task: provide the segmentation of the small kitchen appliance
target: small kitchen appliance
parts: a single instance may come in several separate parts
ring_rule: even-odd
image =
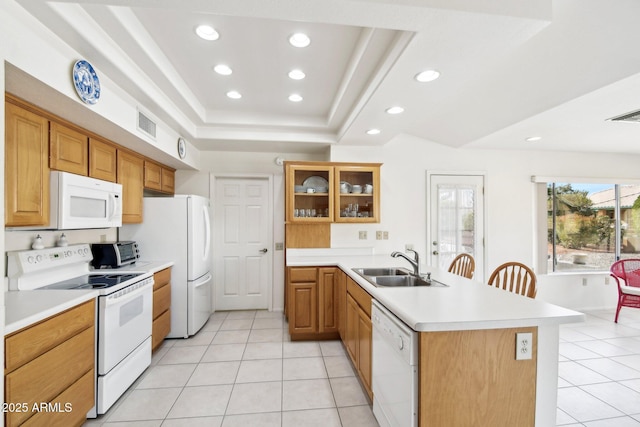
[[[118,242],[104,242],[91,244],[91,249],[93,257],[91,265],[96,269],[107,268],[116,268],[135,263],[140,257],[137,243],[133,241],[120,241]]]
[[[7,252],[7,273],[10,291],[15,291],[72,289],[81,290],[94,289],[98,294],[97,300],[96,327],[97,332],[96,343],[96,407],[86,416],[95,418],[96,414],[104,414],[151,363],[152,297],[154,283],[152,273],[139,271],[114,272],[110,271],[106,274],[89,270],[89,265],[92,260],[92,253],[88,244],[81,244],[35,250]]]

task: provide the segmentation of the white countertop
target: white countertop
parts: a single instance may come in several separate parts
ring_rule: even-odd
[[[110,269],[92,269],[92,271],[99,272],[115,271],[119,272],[128,271],[126,272],[152,273],[152,274],[174,265],[174,261],[152,260],[137,260],[134,264],[130,264],[122,267]]]
[[[98,296],[98,292],[94,290],[29,290],[25,291],[5,291],[5,335],[9,334],[73,307],[95,298]]]
[[[94,290],[31,290],[27,291],[5,291],[5,335],[9,334],[94,298],[98,297],[98,292]],[[175,263],[171,261],[139,261],[134,264],[112,270],[120,272],[124,271],[146,273],[155,273],[171,266]],[[97,271],[111,271],[106,269]]]
[[[369,267],[402,267],[411,269],[410,265],[404,260],[386,255],[348,255],[346,251],[337,251],[334,255],[328,251],[310,251],[305,256],[303,249],[287,253],[287,266],[338,266],[377,300],[409,326],[416,331],[438,331],[469,330],[551,325],[565,323],[581,322],[585,320],[584,314],[557,306],[540,300],[532,299],[491,287],[483,283],[468,279],[429,267],[421,266],[421,273],[432,272],[431,278],[449,286],[447,287],[376,287],[352,270],[352,268]]]

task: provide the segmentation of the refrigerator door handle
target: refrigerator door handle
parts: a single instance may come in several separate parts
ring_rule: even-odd
[[[206,232],[205,230],[205,244],[203,256],[203,259],[206,260],[208,259],[210,250],[211,242],[211,231],[210,226],[209,211],[206,205],[204,205],[202,212],[204,219]]]
[[[194,288],[198,288],[208,283],[209,283],[212,278],[212,274],[211,273],[207,273],[207,274],[194,283]]]

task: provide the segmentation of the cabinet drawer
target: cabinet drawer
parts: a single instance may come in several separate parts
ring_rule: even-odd
[[[368,316],[371,317],[371,305],[372,297],[354,281],[350,278],[347,278],[347,291],[353,298]]]
[[[304,267],[296,268],[290,268],[289,275],[290,282],[315,282],[317,277],[317,268],[313,267],[308,267],[310,268]]]
[[[58,427],[69,427],[80,426],[86,422],[86,414],[95,405],[94,386],[94,370],[92,369],[62,393],[52,400],[59,412],[40,412],[35,414],[25,422],[22,426],[26,427],[37,426]]]
[[[171,279],[171,268],[167,268],[165,269],[155,273],[154,276],[154,290],[156,290],[169,283]]]
[[[165,311],[169,309],[171,304],[171,285],[167,283],[166,285],[158,289],[153,292],[153,319],[155,319],[161,314]]]
[[[5,395],[6,402],[21,403],[27,403],[30,409],[35,402],[49,402],[74,383],[82,376],[94,368],[95,331],[93,326],[5,376]],[[29,417],[29,413],[14,413],[7,413],[8,424],[20,423]]]
[[[153,321],[152,330],[152,350],[154,350],[159,346],[170,331],[171,323],[171,310],[169,309],[163,313],[157,318]]]
[[[21,330],[5,338],[5,368],[8,373],[39,356],[82,331],[94,325],[95,307],[95,299],[49,318],[33,326]]]

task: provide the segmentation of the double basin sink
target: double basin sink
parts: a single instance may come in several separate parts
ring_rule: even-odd
[[[377,287],[401,287],[428,286],[445,287],[447,285],[429,278],[429,277],[416,276],[410,273],[410,271],[401,267],[392,267],[388,268],[354,268],[352,270]]]

